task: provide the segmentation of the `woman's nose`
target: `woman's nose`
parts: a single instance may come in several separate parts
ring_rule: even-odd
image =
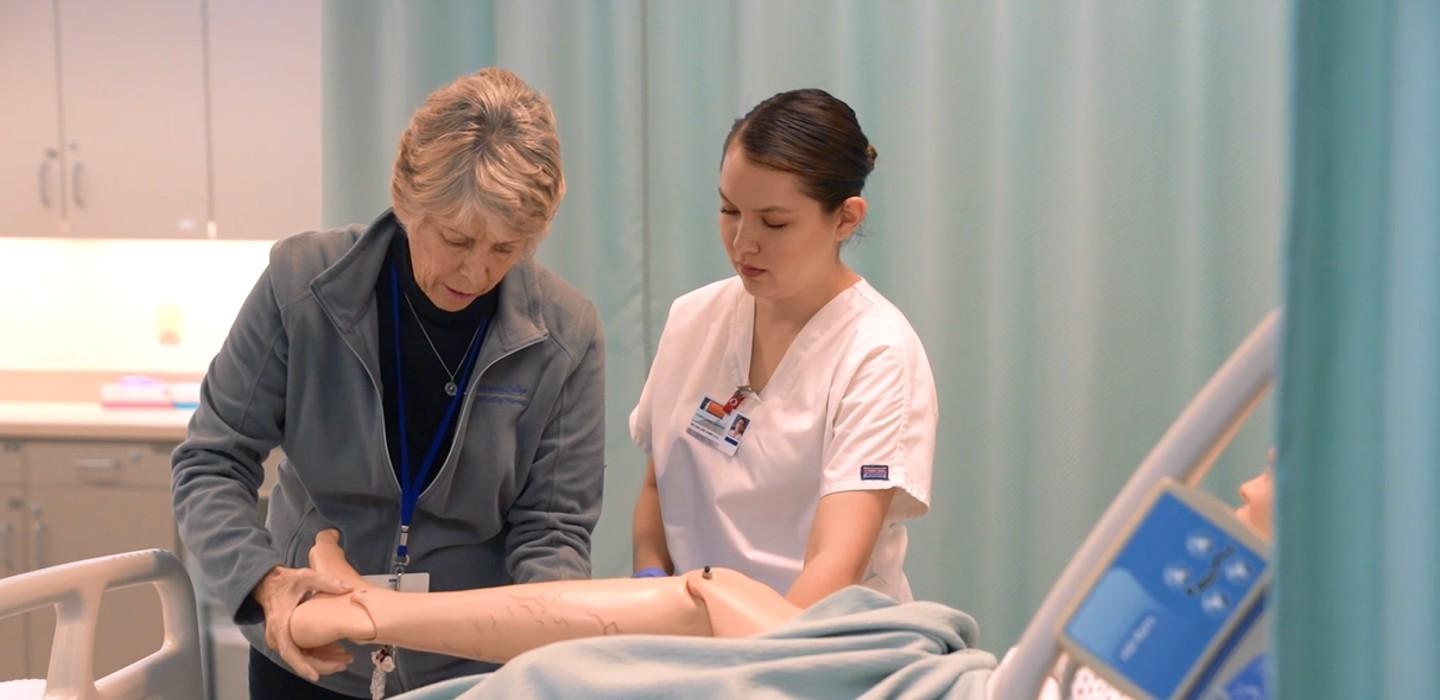
[[[463,260],[460,271],[463,279],[469,284],[479,284],[485,282],[488,275],[488,266],[489,262],[487,253],[477,251],[472,253]]]
[[[1238,490],[1240,497],[1247,503],[1254,501],[1253,493],[1254,483],[1252,479],[1241,484]]]
[[[732,241],[732,246],[738,251],[750,251],[758,248],[758,239],[750,233],[753,225],[743,221],[736,226]]]

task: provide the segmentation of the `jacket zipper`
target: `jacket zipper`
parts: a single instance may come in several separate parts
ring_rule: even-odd
[[[457,444],[461,442],[465,422],[473,402],[473,394],[467,394],[468,398],[462,403],[461,412],[457,420],[456,431],[441,467],[436,473],[434,478],[416,498],[417,511],[420,503],[439,480],[449,466]],[[477,373],[472,376],[467,392],[471,392],[478,385],[483,374],[500,361],[509,357],[524,349],[542,342],[548,336],[543,334],[491,360]],[[402,649],[396,647],[394,651],[395,672],[402,693],[412,689],[410,681],[406,675],[400,662]],[[400,534],[398,524],[394,541],[398,542]]]
[[[416,499],[417,508],[419,503],[435,484],[448,466],[456,445],[460,440],[463,424],[469,412],[472,401],[468,399],[462,403],[461,413],[457,420],[456,432],[442,465],[441,470]],[[377,399],[381,426],[385,426],[383,390],[373,373],[343,331],[340,335],[346,346],[359,361],[371,383]],[[535,338],[491,360],[479,372],[472,376],[467,392],[478,384],[481,376],[498,362],[541,342],[549,336],[545,332]],[[401,662],[401,649],[397,648],[394,651],[395,674],[400,686],[400,692],[407,692],[411,687]],[[382,429],[386,448],[384,452],[389,475],[397,493],[402,493],[389,452],[389,435]],[[398,544],[400,532],[398,523],[393,542]],[[340,326],[331,315],[330,320],[333,325]],[[327,308],[326,313],[330,316]]]

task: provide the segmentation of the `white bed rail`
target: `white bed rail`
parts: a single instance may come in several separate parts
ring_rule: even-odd
[[[1131,519],[1162,478],[1170,477],[1192,485],[1199,482],[1269,388],[1274,372],[1278,329],[1281,325],[1282,309],[1276,309],[1266,316],[1243,343],[1217,371],[1141,463],[1071,559],[1024,630],[1021,639],[989,681],[987,695],[995,700],[1035,700],[1060,651],[1055,636],[1058,620],[1092,568],[1097,565],[1126,522]]]
[[[52,604],[56,612],[56,628],[46,679],[45,700],[130,700],[134,699],[191,700],[205,697],[205,691],[195,597],[189,577],[175,555],[163,550],[155,549],[107,556],[59,565],[0,580],[0,619]],[[92,663],[96,621],[104,591],[148,584],[157,587],[162,604],[165,634],[160,649],[96,682]]]

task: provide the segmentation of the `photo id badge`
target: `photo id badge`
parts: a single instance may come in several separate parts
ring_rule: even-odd
[[[705,396],[701,400],[690,422],[687,433],[730,457],[736,453],[751,423],[751,418],[737,411],[726,413],[724,404]]]
[[[400,585],[398,589],[401,592],[411,592],[424,593],[429,592],[429,582],[430,576],[428,572],[407,572],[400,577]],[[395,590],[395,574],[379,574],[377,575],[366,575],[361,577],[367,582],[386,589]]]

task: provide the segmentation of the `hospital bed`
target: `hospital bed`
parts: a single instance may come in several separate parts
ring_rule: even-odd
[[[200,635],[194,591],[188,575],[174,555],[162,550],[152,549],[63,564],[0,580],[0,619],[46,606],[55,608],[56,625],[46,679],[0,682],[0,698],[7,700],[29,698],[52,700],[138,700],[148,698],[167,700],[191,700],[205,697]],[[93,656],[95,632],[102,596],[106,591],[144,585],[154,586],[160,597],[164,622],[161,646],[143,658],[98,680],[94,679]]]
[[[56,607],[57,627],[46,680],[0,683],[0,700],[15,698],[138,700],[145,698],[187,700],[205,696],[200,636],[192,587],[188,575],[174,556],[160,550],[148,550],[61,565],[0,580],[0,619],[50,604]],[[1168,479],[1191,485],[1199,482],[1271,385],[1281,312],[1277,310],[1265,318],[1198,394],[1143,461],[1061,573],[1016,646],[988,679],[988,697],[1000,700],[1039,698],[1063,653],[1056,633],[1075,607],[1076,593],[1093,583],[1094,570],[1114,554],[1114,543],[1133,528],[1136,511],[1153,506],[1158,487]],[[90,657],[99,603],[103,591],[139,585],[155,585],[161,596],[164,618],[164,640],[160,648],[137,662],[95,681]]]
[[[990,681],[990,697],[1003,700],[1035,697],[1061,655],[1055,633],[1079,591],[1131,522],[1135,512],[1150,502],[1161,483],[1169,478],[1190,485],[1198,484],[1265,394],[1272,383],[1282,311],[1270,312],[1199,392],[1138,467],[1054,583],[1038,611],[1028,623],[1015,649],[1010,653]]]

